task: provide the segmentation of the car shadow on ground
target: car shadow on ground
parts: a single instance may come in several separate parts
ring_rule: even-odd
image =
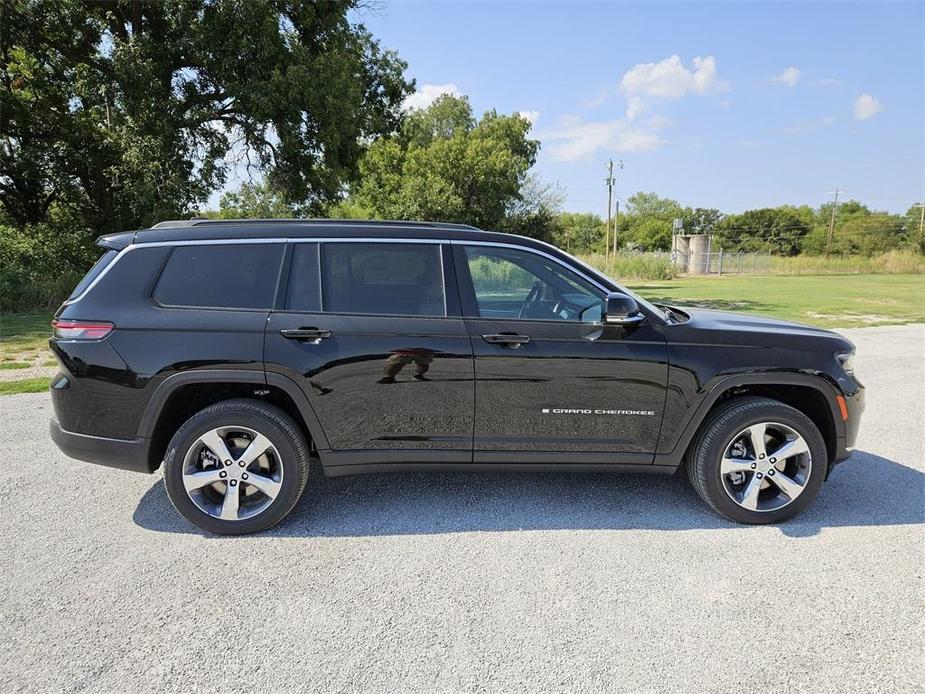
[[[282,537],[339,537],[411,535],[479,531],[615,529],[683,530],[741,528],[709,511],[681,474],[672,477],[598,473],[398,473],[326,478],[315,468],[303,499],[285,522],[263,535]],[[859,452],[834,470],[815,503],[800,516],[777,527],[790,537],[814,536],[827,527],[906,525],[925,523],[925,473],[871,453]],[[151,531],[203,534],[178,515],[167,498],[162,481],[158,480],[141,499],[133,517],[136,524]]]

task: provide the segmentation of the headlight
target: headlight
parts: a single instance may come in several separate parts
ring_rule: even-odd
[[[854,373],[854,352],[845,352],[836,354],[836,357],[841,365],[843,370],[847,373]]]

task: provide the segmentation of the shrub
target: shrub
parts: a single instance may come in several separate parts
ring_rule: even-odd
[[[605,258],[604,254],[591,254],[579,257],[586,263],[618,281],[630,279],[653,280],[668,280],[676,277],[678,273],[668,254],[663,257],[649,254],[619,254],[615,257]]]
[[[92,244],[92,236],[84,230],[65,229],[47,224],[38,224],[20,228],[0,225],[0,312],[12,312],[53,309],[57,307],[67,296],[99,254],[99,249]]]
[[[869,256],[856,255],[850,256],[819,256],[803,255],[789,258],[771,257],[771,274],[786,275],[862,274],[925,274],[925,256],[912,250],[892,250],[879,255]]]

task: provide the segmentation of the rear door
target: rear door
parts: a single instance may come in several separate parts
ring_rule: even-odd
[[[475,462],[567,462],[649,464],[653,461],[665,399],[668,367],[666,339],[649,321],[631,328],[604,325],[601,319],[607,289],[550,255],[531,249],[500,245],[460,242],[454,249],[463,308],[473,342],[476,375]]]
[[[299,383],[317,415],[331,449],[326,464],[470,462],[473,429],[474,377],[471,343],[460,310],[449,246],[437,241],[384,240],[380,241],[340,239],[331,241],[290,243],[288,258],[288,282],[281,292],[280,306],[271,313],[267,324],[265,357],[268,370],[284,374]]]

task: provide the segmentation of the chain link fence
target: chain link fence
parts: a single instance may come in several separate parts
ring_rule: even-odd
[[[767,252],[733,253],[727,252],[687,253],[676,251],[624,251],[619,254],[620,258],[653,260],[657,263],[669,264],[682,274],[701,275],[767,275],[772,273],[771,254]]]

